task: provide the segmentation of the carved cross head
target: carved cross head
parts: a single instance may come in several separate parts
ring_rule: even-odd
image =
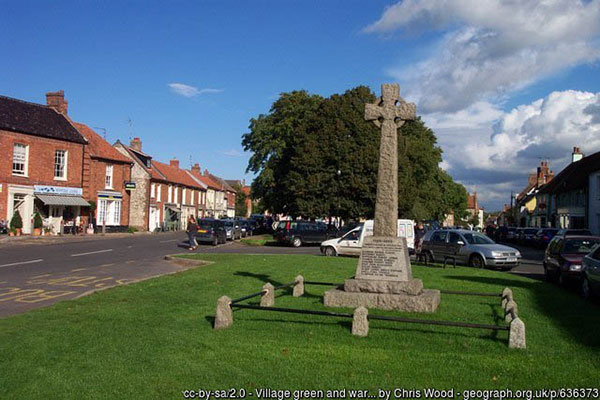
[[[382,84],[381,89],[382,95],[374,104],[366,104],[365,111],[365,119],[374,123],[377,127],[381,127],[383,121],[387,120],[394,122],[398,129],[408,120],[416,120],[416,105],[413,103],[407,103],[399,96],[400,88],[398,84]]]

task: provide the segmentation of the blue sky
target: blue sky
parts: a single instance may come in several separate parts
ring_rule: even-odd
[[[525,183],[527,170],[537,166],[533,150],[543,136],[562,144],[551,146],[551,165],[558,171],[567,162],[565,156],[571,146],[579,145],[587,152],[600,151],[600,142],[588,139],[600,131],[587,110],[594,109],[600,89],[598,1],[556,1],[557,5],[536,10],[537,18],[531,18],[531,35],[519,20],[536,6],[509,2],[501,7],[494,0],[478,2],[482,13],[473,17],[467,0],[447,1],[442,9],[430,1],[271,1],[246,2],[228,1],[161,2],[52,2],[38,1],[4,2],[0,5],[0,49],[4,56],[0,68],[0,94],[34,102],[45,103],[45,92],[63,89],[69,102],[69,114],[74,120],[105,129],[108,141],[141,136],[144,150],[162,162],[176,156],[186,167],[190,160],[227,179],[244,178],[249,155],[243,153],[240,142],[251,118],[267,111],[279,93],[299,89],[327,96],[364,83],[378,92],[381,82],[399,81],[406,100],[416,102],[425,121],[436,131],[445,154],[443,167],[471,190],[477,190],[487,209],[498,208],[512,189],[519,190]],[[547,109],[575,107],[579,107],[578,119],[547,114]],[[564,14],[572,15],[577,31],[552,22]],[[570,138],[559,135],[561,130],[586,123],[586,132],[572,132]],[[461,155],[469,147],[470,158]]]

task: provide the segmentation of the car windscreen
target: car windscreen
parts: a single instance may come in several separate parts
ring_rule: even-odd
[[[496,243],[484,235],[476,233],[464,233],[463,235],[466,241],[470,244],[477,244],[475,245],[484,244],[492,244]]]
[[[599,242],[600,244],[600,239],[594,239],[582,238],[580,239],[567,239],[563,247],[562,253],[567,254],[586,254],[590,252]]]
[[[534,234],[538,232],[538,228],[533,228],[535,229],[525,229],[524,232],[526,234]]]

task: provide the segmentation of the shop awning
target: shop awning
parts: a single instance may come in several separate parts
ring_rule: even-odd
[[[89,206],[89,203],[80,196],[71,196],[55,195],[37,194],[36,197],[40,200],[46,205],[52,205],[75,206]]]
[[[175,213],[181,213],[181,210],[175,206],[167,205],[166,204],[166,209],[168,209]]]

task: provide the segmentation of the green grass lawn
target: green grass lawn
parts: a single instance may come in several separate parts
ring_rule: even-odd
[[[260,235],[247,237],[240,240],[240,243],[251,246],[256,246],[275,245],[277,244],[275,240],[273,239],[273,235],[267,234],[263,234],[265,235]]]
[[[459,390],[481,388],[522,388],[598,387],[600,372],[600,321],[598,307],[579,299],[575,294],[545,283],[499,272],[462,267],[445,269],[416,266],[412,271],[429,288],[498,292],[507,285],[512,288],[527,330],[527,350],[510,350],[507,345],[507,333],[471,329],[371,321],[368,338],[351,336],[351,320],[326,317],[245,310],[234,312],[234,325],[225,331],[212,331],[212,323],[217,299],[224,294],[233,298],[258,291],[267,280],[275,285],[292,281],[298,273],[310,280],[341,282],[355,272],[357,259],[301,256],[196,255],[215,263],[181,273],[106,290],[77,300],[61,302],[52,307],[0,320],[0,398],[182,398],[181,390],[243,388],[305,389],[452,388]],[[423,318],[503,324],[499,298],[444,295],[436,314],[395,314]],[[308,286],[305,297],[295,298],[283,291],[276,299],[276,306],[323,310],[322,294],[326,287]],[[394,314],[371,310],[373,314]]]

